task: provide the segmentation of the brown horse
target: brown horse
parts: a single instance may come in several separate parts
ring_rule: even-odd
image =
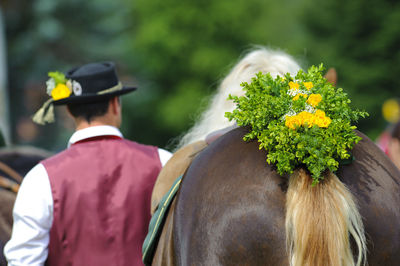
[[[12,209],[16,198],[16,194],[19,184],[22,180],[22,177],[35,165],[40,161],[48,157],[51,153],[41,149],[26,147],[21,147],[17,148],[4,148],[0,149],[0,266],[7,265],[3,253],[3,249],[6,242],[10,239],[11,235],[13,219],[12,218]]]
[[[330,256],[337,253],[341,265],[355,265],[344,260],[347,255],[345,250],[326,250],[325,243],[317,247],[311,245],[307,235],[298,241],[294,250],[291,243],[287,244],[287,231],[297,237],[306,231],[320,239],[333,238],[333,242],[343,236],[350,244],[350,256],[354,256],[356,263],[360,248],[359,241],[346,232],[344,236],[338,235],[329,236],[331,230],[329,223],[324,223],[326,213],[330,211],[335,217],[327,216],[338,222],[343,220],[340,209],[323,202],[310,201],[306,212],[296,209],[296,196],[301,199],[303,191],[293,189],[292,180],[301,179],[302,175],[308,176],[305,171],[299,170],[292,177],[278,175],[274,166],[266,164],[266,151],[259,150],[257,141],[246,142],[242,141],[246,128],[237,128],[227,133],[212,143],[197,155],[185,173],[180,190],[171,206],[153,260],[153,265],[289,265],[296,260],[296,253],[300,248],[309,261],[301,265],[329,265]],[[363,139],[352,150],[355,159],[351,164],[341,165],[336,174],[341,180],[335,181],[335,175],[327,173],[324,181],[315,187],[310,186],[310,179],[306,177],[303,187],[312,194],[331,194],[330,190],[324,191],[324,187],[329,187],[334,182],[346,185],[358,208],[365,230],[367,254],[366,261],[369,265],[400,266],[400,172],[386,156],[369,138],[359,132]],[[288,206],[291,212],[305,214],[305,223],[296,226],[293,232],[285,230],[285,217],[289,215]],[[347,198],[339,196],[344,203]]]

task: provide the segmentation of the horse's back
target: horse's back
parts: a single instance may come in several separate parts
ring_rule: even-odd
[[[184,177],[174,212],[174,248],[178,265],[288,265],[285,240],[285,217],[286,177],[280,177],[273,166],[266,164],[266,153],[258,148],[258,143],[254,141],[246,143],[242,139],[245,133],[245,128],[238,128],[226,134],[214,142],[195,158]],[[340,167],[337,174],[348,187],[356,199],[364,222],[368,243],[368,265],[400,265],[400,172],[371,140],[365,137],[352,151],[355,158],[355,162]]]
[[[245,143],[242,139],[243,135],[243,129],[238,129],[230,132],[219,138],[198,155],[189,168],[185,176],[177,200],[174,225],[175,239],[175,250],[179,250],[177,260],[180,265],[263,265],[267,263],[271,265],[287,265],[287,259],[285,253],[284,217],[285,207],[285,193],[286,181],[278,175],[274,169],[265,163],[265,152],[259,150],[256,142]]]

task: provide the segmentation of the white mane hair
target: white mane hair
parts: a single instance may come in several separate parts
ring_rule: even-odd
[[[273,78],[278,75],[282,76],[289,72],[292,75],[296,74],[300,67],[296,61],[290,56],[282,51],[274,50],[262,47],[258,47],[248,53],[234,66],[230,72],[222,81],[214,96],[213,96],[207,109],[201,114],[200,118],[196,123],[181,139],[177,147],[177,149],[193,142],[200,140],[204,140],[209,133],[234,125],[235,121],[230,121],[224,116],[226,112],[234,111],[235,105],[232,100],[227,100],[229,94],[237,96],[241,96],[245,94],[240,85],[243,81],[250,83],[252,78],[259,72],[266,73],[270,73]]]

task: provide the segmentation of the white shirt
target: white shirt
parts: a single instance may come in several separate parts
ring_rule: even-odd
[[[24,265],[44,265],[48,255],[49,234],[53,220],[53,200],[49,178],[46,169],[42,164],[38,164],[25,176],[18,192],[13,211],[13,217],[14,221],[11,239],[7,243],[4,248],[4,253],[7,259],[9,266]],[[95,126],[76,131],[69,140],[68,147],[75,142],[92,137],[107,135],[111,135],[123,137],[121,133],[117,128],[110,126]],[[161,164],[163,167],[172,155],[169,151],[158,149]]]

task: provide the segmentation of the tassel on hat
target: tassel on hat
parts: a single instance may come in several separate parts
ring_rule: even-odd
[[[55,101],[51,98],[52,99],[47,100],[40,109],[36,112],[32,118],[32,120],[36,123],[41,125],[45,125],[47,123],[52,123],[55,121],[54,110],[53,101]]]

